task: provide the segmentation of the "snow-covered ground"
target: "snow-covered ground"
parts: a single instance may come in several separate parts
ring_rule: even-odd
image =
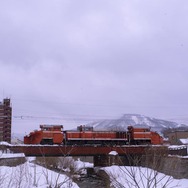
[[[73,176],[68,177],[67,175],[61,174],[45,168],[39,165],[32,163],[33,160],[35,160],[35,157],[31,157],[29,158],[28,158],[27,162],[21,165],[15,166],[17,167],[0,166],[0,188],[31,188],[50,188],[48,187],[54,188],[58,187],[59,188],[78,188],[78,185],[72,181]],[[78,175],[75,177],[79,177],[79,174],[85,174],[86,172],[86,168],[91,167],[93,167],[93,163],[83,162],[78,159],[78,160],[74,161],[74,159],[72,165],[74,169],[74,173]],[[3,153],[0,158],[12,157],[11,154],[7,154]],[[18,154],[15,155],[12,154],[15,158]],[[71,169],[67,169],[68,172]]]
[[[86,174],[87,172],[86,173],[86,168],[93,168],[93,163],[85,162],[80,161],[80,159],[79,159],[75,161],[74,162],[74,172],[77,173],[82,174]]]
[[[38,165],[31,163],[27,162],[19,166],[14,167],[0,166],[0,188],[10,188],[8,187],[15,188],[39,188],[56,187],[67,188],[69,187],[74,188],[78,188],[77,184],[75,184],[72,180],[72,179],[65,175],[63,175],[47,169]]]
[[[49,188],[49,187],[53,188],[57,187],[62,188],[78,188],[77,184],[73,182],[72,178],[75,177],[79,178],[79,174],[85,174],[88,167],[92,168],[93,164],[91,163],[83,162],[79,160],[73,161],[72,167],[74,168],[74,172],[72,176],[69,176],[55,172],[33,163],[31,162],[36,158],[28,158],[27,162],[21,165],[15,166],[17,167],[0,166],[0,188],[45,188]],[[143,188],[147,187],[148,188],[153,187],[162,188],[165,184],[165,188],[179,187],[180,188],[188,188],[188,179],[175,179],[171,177],[161,173],[159,173],[151,169],[140,167],[115,166],[107,167],[100,168],[106,171],[110,178],[111,184],[116,188],[122,187],[131,188],[133,187],[138,188]],[[1,158],[7,157],[11,157],[10,154],[2,154]],[[67,169],[67,172],[70,172],[70,169]]]
[[[1,140],[0,145],[5,146],[10,146],[12,145],[7,142],[3,141],[2,142]]]
[[[2,153],[0,150],[0,159],[5,158],[12,158],[25,157],[25,154],[23,153]]]
[[[2,166],[0,168],[0,188],[9,188],[7,187],[16,188],[18,187],[23,188],[46,188],[51,186],[53,188],[57,187],[64,188],[78,188],[77,184],[73,182],[71,178],[65,175],[60,174],[40,166],[32,163],[27,162],[23,164],[16,167],[12,167]],[[166,188],[178,187],[181,188],[188,188],[188,179],[182,179],[178,180],[160,173],[156,173],[151,169],[136,167],[112,166],[110,167],[105,167],[101,169],[105,170],[109,174],[112,185],[117,188],[121,186],[128,188],[136,187],[136,183],[138,182],[139,188],[143,188],[148,187],[148,183],[150,183],[149,187],[153,187],[157,181],[157,188],[162,188],[166,183]],[[86,164],[78,160],[75,165],[76,169],[78,170],[89,166],[92,167],[91,163]],[[135,176],[136,181],[133,180]]]
[[[184,138],[180,139],[181,143],[184,144],[188,145],[188,138],[182,139]]]
[[[138,167],[117,166],[116,166],[110,166],[112,167],[107,167],[101,168],[106,171],[110,178],[111,184],[115,187],[120,187],[133,188],[131,187],[138,188],[151,188],[149,187],[161,188],[165,187],[166,188],[176,188],[174,187],[183,188],[188,188],[188,179],[174,179],[170,176],[168,176],[162,173],[159,173],[153,170],[148,168]]]

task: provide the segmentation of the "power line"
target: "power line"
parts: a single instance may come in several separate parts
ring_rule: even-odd
[[[21,115],[23,116],[13,116],[14,119],[24,120],[28,120],[35,119],[33,120],[40,119],[55,120],[63,120],[61,121],[66,120],[81,121],[88,121],[103,120],[112,120],[115,118],[103,118],[89,117],[85,118],[87,117],[57,117],[41,116],[27,116]]]

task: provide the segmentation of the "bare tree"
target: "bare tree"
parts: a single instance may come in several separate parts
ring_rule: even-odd
[[[66,187],[71,187],[73,186],[73,182],[70,174],[66,173],[65,172],[65,168],[70,168],[73,162],[73,159],[69,157],[43,157],[45,156],[37,158],[37,164],[41,165],[44,167],[42,171],[42,176],[44,176],[47,184],[51,187],[55,187],[57,188],[61,187],[66,184]],[[49,173],[49,170],[56,172],[57,173]],[[62,174],[64,175],[62,179]]]
[[[7,178],[7,174],[2,172],[0,168],[0,188],[3,188],[4,182],[5,182]]]
[[[138,155],[126,155],[128,163],[128,166],[117,166],[116,170],[112,171],[107,171],[108,174],[112,185],[112,187],[121,188],[133,188],[131,187],[140,188],[169,188],[178,187],[172,185],[173,180],[172,176],[169,176],[165,174],[159,172],[161,169],[161,165],[162,165],[161,161],[163,160],[162,157],[165,153],[165,151],[158,152],[160,151],[150,149],[145,152],[145,155],[140,156]]]

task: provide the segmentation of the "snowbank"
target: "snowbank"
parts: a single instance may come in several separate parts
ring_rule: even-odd
[[[1,143],[0,141],[0,145],[9,146],[10,146],[12,145],[4,141],[2,141]]]
[[[112,151],[108,154],[110,155],[114,155],[115,156],[119,154],[115,151]]]
[[[139,184],[139,188],[151,187],[155,187],[155,183],[158,182],[157,187],[162,187],[166,185],[165,187],[172,187],[187,188],[188,186],[188,179],[179,179],[181,180],[174,179],[170,176],[168,176],[162,173],[160,173],[148,168],[138,167],[118,166],[110,166],[112,167],[107,167],[101,168],[109,175],[111,183],[114,187],[138,187]]]
[[[184,139],[180,139],[181,143],[184,144],[188,145],[188,138]]]
[[[23,153],[1,153],[1,150],[0,153],[0,159],[4,158],[8,159],[6,158],[12,158],[25,157],[25,154]]]
[[[85,162],[80,161],[80,159],[76,160],[78,161],[74,161],[73,168],[74,166],[74,171],[75,173],[78,172],[81,174],[86,174],[86,168],[93,168],[93,163]]]
[[[45,168],[31,163],[27,162],[23,164],[15,167],[0,166],[0,185],[3,185],[3,188],[11,187],[12,188],[18,188],[16,187],[25,188],[43,188],[52,187],[52,188],[56,187],[65,188],[69,187],[74,188],[78,188],[77,184],[72,181],[68,176],[54,172]]]

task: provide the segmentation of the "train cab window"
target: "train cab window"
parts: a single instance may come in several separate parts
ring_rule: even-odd
[[[77,130],[81,132],[84,131],[93,131],[93,127],[82,125],[81,125],[77,127]]]

